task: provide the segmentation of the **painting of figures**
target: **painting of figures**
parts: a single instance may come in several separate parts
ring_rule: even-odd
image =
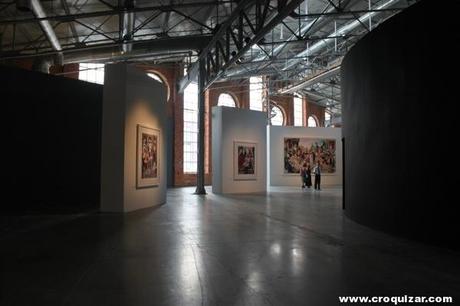
[[[284,138],[284,174],[299,174],[303,165],[314,167],[318,162],[320,166],[323,174],[329,174],[335,173],[336,169],[336,143],[334,139],[297,138]]]
[[[242,142],[234,142],[234,180],[256,180],[256,151],[257,145],[256,143]]]
[[[159,179],[159,130],[154,129],[138,125],[137,164],[137,187],[140,188],[158,185]]]

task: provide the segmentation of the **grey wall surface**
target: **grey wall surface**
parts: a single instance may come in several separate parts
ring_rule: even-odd
[[[217,106],[212,108],[212,125],[213,129],[212,138],[212,178],[213,184],[212,189],[214,193],[242,193],[265,192],[267,183],[266,165],[267,161],[266,150],[266,117],[265,113],[256,111],[227,107]],[[234,141],[241,142],[250,142],[257,143],[256,162],[256,166],[257,180],[234,180]]]
[[[459,35],[457,30],[446,34],[446,29],[455,29],[458,18],[457,11],[451,8],[447,11],[435,1],[421,1],[387,21],[358,42],[344,59],[342,66],[343,132],[345,140],[345,212],[347,216],[366,225],[392,233],[436,244],[459,248],[458,230],[458,186],[456,176],[459,172],[456,151],[453,147],[457,137],[459,106],[457,77],[447,76],[445,69],[458,73]],[[446,64],[439,65],[439,60]]]
[[[268,126],[268,134],[269,140],[268,145],[269,151],[268,163],[269,173],[269,186],[301,186],[300,174],[284,174],[284,138],[296,138],[294,137],[307,138],[334,139],[336,140],[336,172],[332,174],[323,173],[321,177],[321,186],[338,186],[342,185],[342,151],[341,128],[309,127],[277,126]]]
[[[167,138],[166,133],[167,122],[166,111],[166,94],[164,86],[160,83],[149,77],[143,72],[125,64],[106,65],[103,111],[102,148],[101,197],[101,211],[125,212],[166,203],[167,166],[166,149]],[[136,163],[137,141],[137,124],[160,130],[159,156],[160,162],[159,174],[160,182],[158,186],[136,189]]]
[[[2,201],[2,212],[21,213],[72,213],[89,209],[98,209],[100,193],[100,155],[102,92],[102,86],[82,81],[14,68],[0,66],[0,75],[2,111],[2,153],[3,197],[10,200]]]

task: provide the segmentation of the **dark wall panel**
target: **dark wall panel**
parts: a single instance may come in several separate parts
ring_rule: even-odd
[[[100,180],[100,148],[102,105],[102,86],[85,82],[28,71],[0,66],[1,101],[3,111],[1,115],[3,135],[2,146],[5,167],[3,173],[6,180],[4,198],[8,196],[12,200],[2,201],[2,212],[57,212],[76,211],[92,207],[96,208],[99,204]]]
[[[458,229],[458,200],[459,150],[455,148],[458,143],[459,106],[458,79],[459,33],[455,30],[458,10],[452,8],[459,3],[450,3],[451,7],[447,10],[435,1],[426,0],[418,3],[387,21],[366,36],[354,46],[344,59],[342,70],[343,135],[345,139],[345,212],[347,216],[363,224],[395,234],[436,244],[459,248]]]

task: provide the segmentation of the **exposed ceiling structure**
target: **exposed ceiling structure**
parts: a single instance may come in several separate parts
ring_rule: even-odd
[[[203,70],[206,74],[206,86],[222,80],[246,78],[252,76],[265,76],[270,95],[294,93],[308,96],[313,102],[326,107],[331,114],[340,117],[340,64],[343,57],[354,43],[385,20],[416,2],[412,0],[244,0],[237,1],[175,0],[152,1],[142,0],[20,0],[14,1],[2,0],[0,4],[0,60],[31,58],[52,61],[59,63],[135,61],[151,64],[174,62],[184,62],[189,69],[186,77],[177,86],[181,90]]]

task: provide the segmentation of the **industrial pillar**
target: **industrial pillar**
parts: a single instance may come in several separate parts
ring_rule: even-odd
[[[195,194],[206,194],[205,187],[204,188],[205,182],[205,75],[206,77],[205,69],[205,65],[204,58],[199,60],[198,88],[198,143],[197,178],[196,189]]]

